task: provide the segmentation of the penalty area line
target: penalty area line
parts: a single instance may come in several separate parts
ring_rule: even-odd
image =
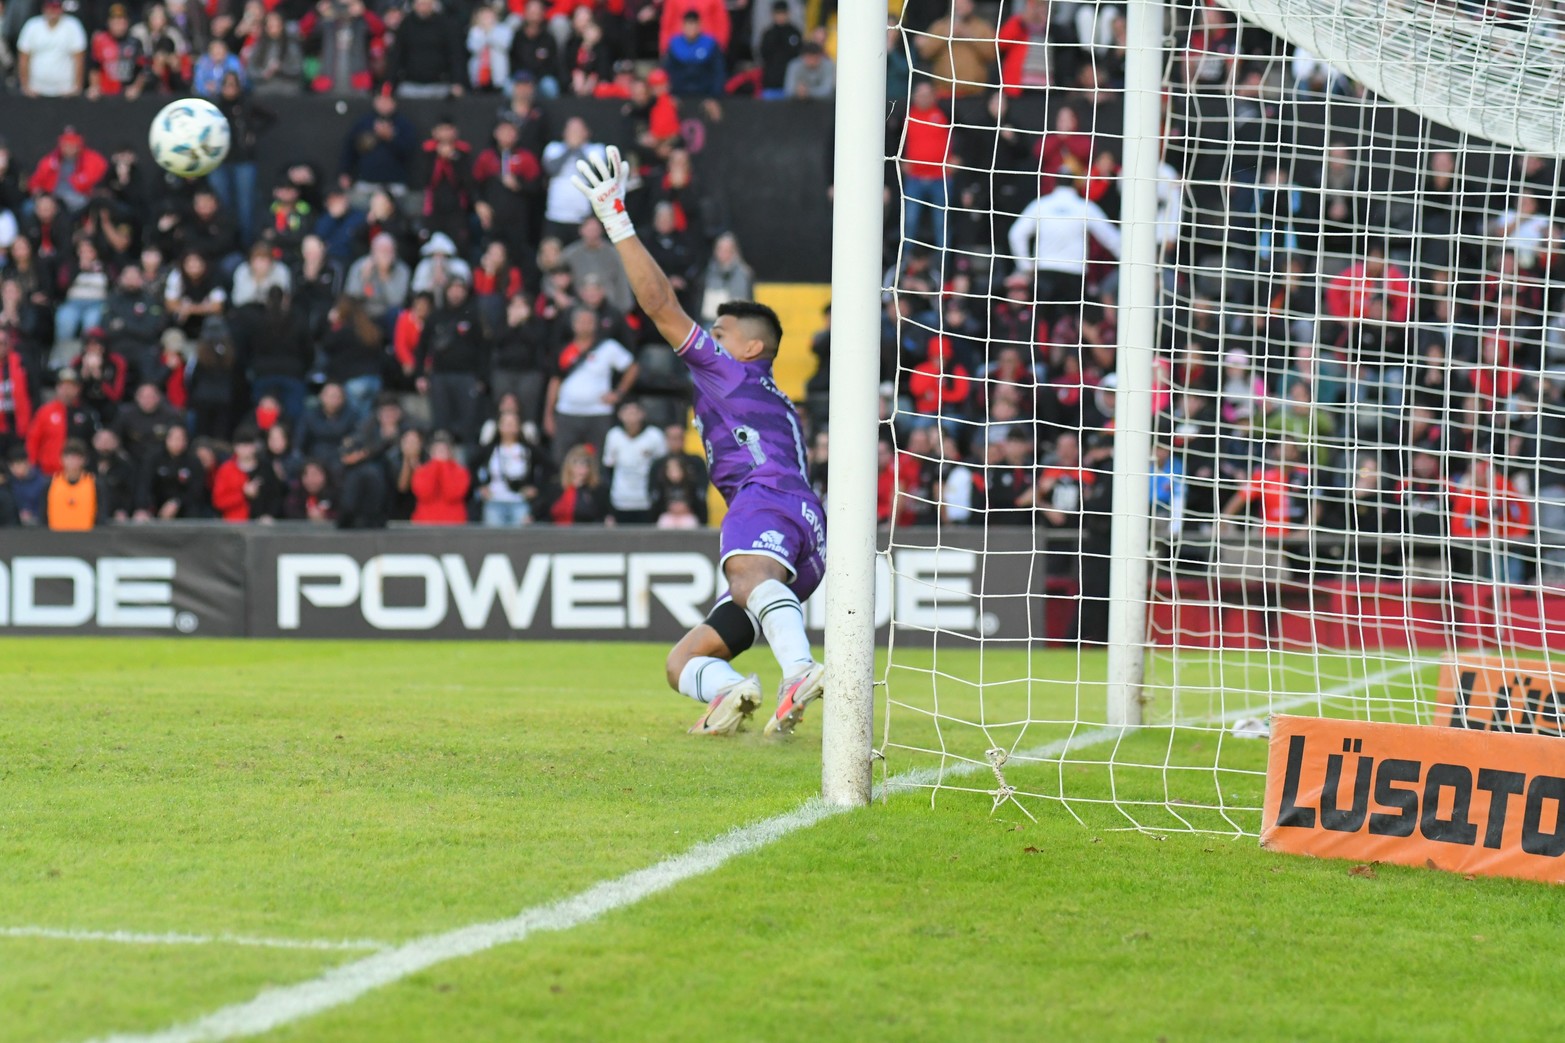
[[[436,965],[523,940],[537,933],[569,930],[646,899],[829,818],[854,810],[812,798],[790,812],[737,828],[655,864],[600,883],[572,896],[525,910],[513,917],[425,936],[336,967],[302,983],[265,989],[250,999],[160,1031],[99,1037],[91,1043],[210,1043],[258,1035],[353,1002],[369,992],[405,979]],[[964,761],[942,770],[916,769],[889,778],[875,789],[876,798],[933,784],[942,778],[966,776],[987,769],[987,765]],[[1013,755],[1041,761],[1118,739],[1128,729],[1098,728]],[[1255,708],[1244,715],[1263,713],[1332,696],[1348,695],[1396,673],[1412,672],[1417,663],[1326,692]]]
[[[300,939],[260,937],[230,934],[204,935],[177,933],[153,933],[126,931],[100,931],[28,926],[0,926],[0,938],[38,939],[81,942],[157,946],[163,945],[188,946],[217,945],[297,950],[338,951],[378,951],[390,948],[390,944],[384,941],[363,939],[358,940]]]

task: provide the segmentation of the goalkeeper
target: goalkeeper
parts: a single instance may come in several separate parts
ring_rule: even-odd
[[[792,401],[773,383],[772,368],[783,330],[772,309],[756,302],[731,301],[721,306],[709,334],[683,311],[668,279],[642,245],[624,208],[625,166],[612,146],[602,159],[578,160],[576,186],[587,196],[620,257],[638,303],[685,362],[693,379],[697,430],[703,437],[712,480],[729,506],[721,527],[721,565],[728,587],[708,617],[677,642],[666,661],[669,684],[709,708],[690,731],[697,734],[732,734],[761,704],[758,677],[741,675],[730,663],[763,633],[783,672],[777,706],[765,728],[767,735],[792,732],[808,704],[823,693],[824,667],[813,660],[801,605],[818,586],[824,574],[824,510],[808,482],[805,444]]]

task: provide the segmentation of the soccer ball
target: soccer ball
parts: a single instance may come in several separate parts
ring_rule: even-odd
[[[193,178],[204,176],[217,168],[227,156],[230,146],[230,127],[224,115],[210,102],[197,98],[191,98],[171,103],[163,108],[153,120],[149,134],[149,144],[153,158],[162,168],[180,177]]]

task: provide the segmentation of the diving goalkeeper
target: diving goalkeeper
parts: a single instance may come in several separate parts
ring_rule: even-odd
[[[720,536],[721,566],[728,588],[707,618],[686,634],[669,653],[666,666],[669,685],[707,706],[707,712],[689,731],[699,734],[732,734],[761,704],[758,677],[742,675],[730,664],[763,633],[783,672],[776,709],[764,727],[767,735],[792,732],[808,704],[823,694],[824,667],[813,660],[801,604],[820,585],[824,572],[825,534],[823,508],[808,482],[805,444],[793,403],[773,382],[772,365],[783,332],[774,310],[757,302],[733,301],[723,304],[709,334],[684,313],[668,280],[638,238],[624,207],[625,169],[617,149],[609,147],[603,160],[578,161],[575,184],[588,198],[618,252],[639,305],[682,358],[692,375],[697,429],[704,441],[712,481],[728,504]]]

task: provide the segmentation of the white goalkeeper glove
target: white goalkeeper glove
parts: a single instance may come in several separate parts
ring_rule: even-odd
[[[578,160],[576,166],[581,175],[572,178],[573,184],[588,198],[610,241],[616,243],[636,234],[625,206],[626,167],[616,146],[609,146],[606,151],[606,162],[595,157],[590,164],[585,160]]]

